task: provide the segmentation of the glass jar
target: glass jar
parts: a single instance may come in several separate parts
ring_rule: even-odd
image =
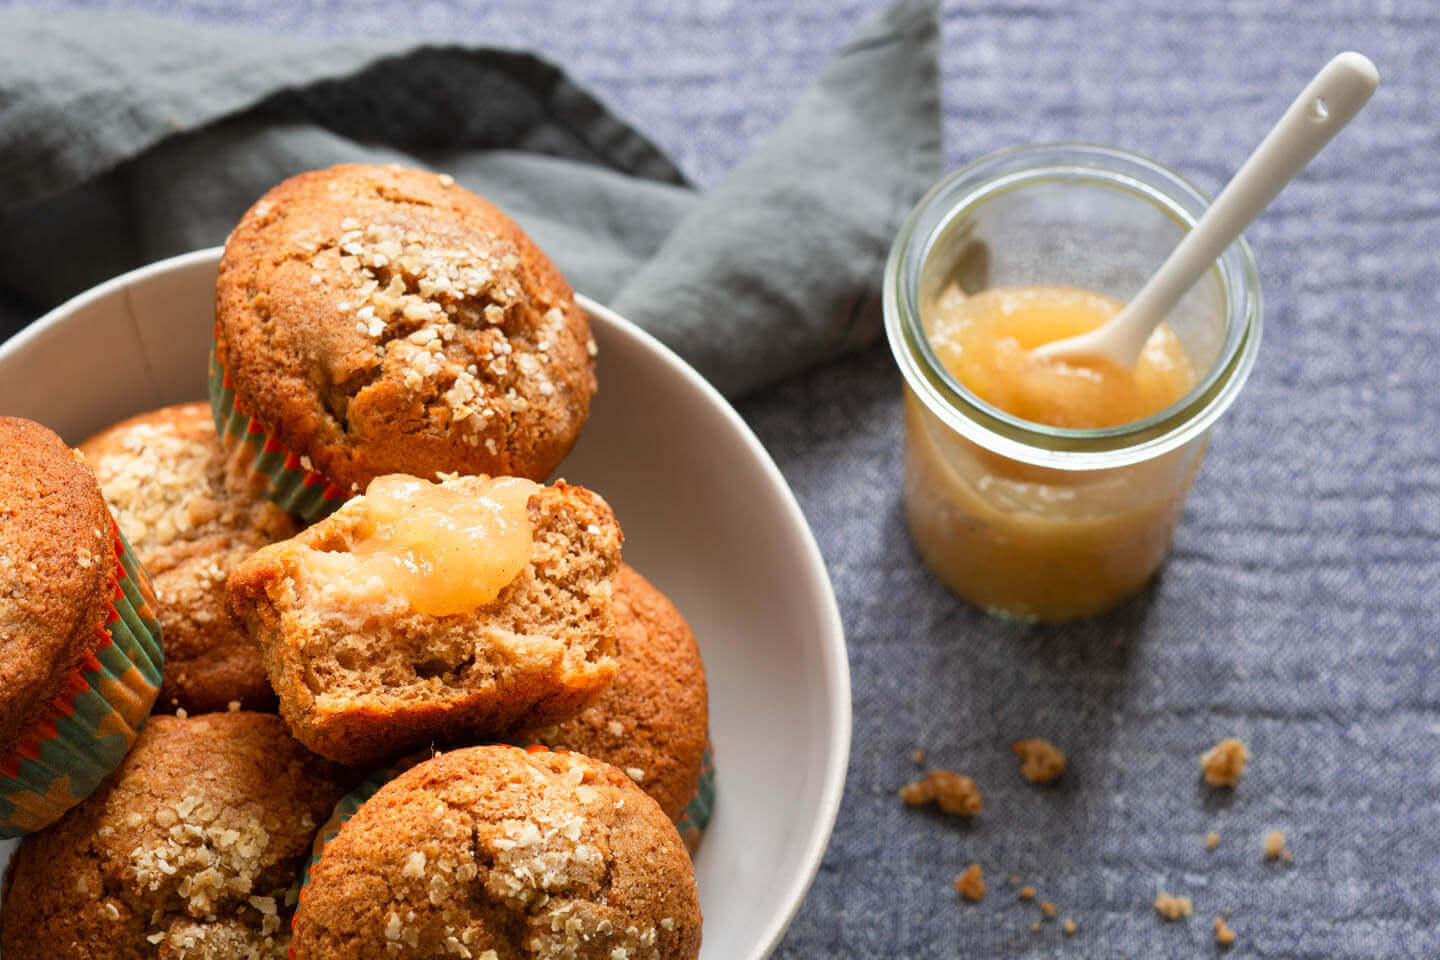
[[[1181,176],[1145,158],[1113,148],[1064,143],[1022,147],[992,154],[957,171],[932,188],[910,215],[891,249],[883,283],[886,334],[905,381],[906,452],[903,502],[912,538],[929,568],[960,597],[992,613],[1027,620],[1057,621],[1090,616],[1112,607],[1145,585],[1163,560],[1206,445],[1209,429],[1235,398],[1254,364],[1263,321],[1259,277],[1245,241],[1235,242],[1167,317],[1196,374],[1193,388],[1169,407],[1135,422],[1101,429],[1065,429],[1024,421],[982,401],[941,364],[927,336],[926,321],[941,293],[953,282],[969,295],[993,286],[1061,285],[1084,288],[1127,302],[1205,210],[1209,199]]]

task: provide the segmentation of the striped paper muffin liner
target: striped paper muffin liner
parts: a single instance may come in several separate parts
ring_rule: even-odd
[[[96,649],[87,655],[52,702],[45,718],[0,761],[0,838],[13,838],[43,828],[91,794],[103,779],[118,766],[139,735],[158,695],[163,669],[162,631],[154,613],[155,597],[150,580],[112,517],[113,547],[118,561],[105,623],[94,628],[102,634]]]
[[[313,868],[319,861],[324,848],[339,832],[344,823],[348,821],[368,799],[393,778],[433,755],[426,751],[405,758],[390,766],[372,773],[353,790],[339,801],[331,815],[318,831],[312,847],[312,852],[303,874],[301,890],[308,886]],[[695,795],[689,803],[677,828],[688,850],[693,853],[713,811],[715,795],[715,776],[711,749],[707,746],[702,764],[701,774]],[[530,751],[551,749],[537,744],[524,748]]]
[[[212,341],[208,373],[209,400],[217,431],[225,447],[240,446],[248,468],[264,479],[264,494],[278,505],[310,524],[337,510],[349,497],[308,466],[300,457],[279,442],[268,429],[249,412],[238,398],[228,372],[218,360],[215,346]]]
[[[677,827],[683,842],[692,856],[696,853],[704,831],[710,820],[715,806],[716,790],[715,770],[712,745],[708,744],[703,755],[701,770],[695,792],[684,811]]]

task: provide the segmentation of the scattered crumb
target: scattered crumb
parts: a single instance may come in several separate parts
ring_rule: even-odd
[[[227,712],[236,712],[240,711],[242,705],[239,700],[232,700],[227,703]]]
[[[926,756],[925,750],[921,749],[915,749],[911,755],[913,762],[918,766],[924,763]]]
[[[1025,900],[1029,900],[1034,898],[1036,894],[1035,887],[1027,885],[1021,888],[1018,894],[1019,898]]]
[[[1263,843],[1265,858],[1273,860],[1285,856],[1288,852],[1286,848],[1286,839],[1283,832],[1276,830],[1272,830],[1266,836]]]
[[[1012,744],[1012,750],[1020,758],[1022,775],[1031,783],[1045,783],[1053,781],[1061,775],[1066,768],[1066,760],[1064,754],[1045,739],[1033,738],[1017,741]]]
[[[188,712],[183,708],[177,708],[175,712],[175,716],[177,719],[184,720],[188,718]]]
[[[1157,896],[1154,902],[1154,908],[1162,917],[1169,921],[1176,921],[1190,916],[1193,911],[1193,904],[1190,898],[1182,896],[1176,897],[1162,891]]]
[[[1209,832],[1205,838],[1205,848],[1212,851],[1218,847],[1220,840],[1220,834],[1217,832]]]
[[[955,889],[966,899],[976,903],[982,900],[986,892],[981,865],[973,862],[954,882]]]
[[[1232,787],[1236,785],[1244,771],[1250,755],[1244,742],[1236,738],[1224,738],[1202,755],[1201,760],[1203,778],[1209,785],[1217,787]]]
[[[1075,933],[1077,928],[1075,922],[1071,919],[1066,919],[1063,924],[1063,932],[1068,936],[1073,936]]]
[[[1010,886],[1014,886],[1018,885],[1020,879],[1017,874],[1011,873],[1008,878],[1008,882]]]
[[[1039,904],[1042,913],[1048,918],[1052,918],[1056,916],[1058,911],[1054,905],[1048,901],[1044,901]]]
[[[1032,932],[1038,932],[1041,927],[1039,921],[1030,923],[1030,928]]]
[[[1227,947],[1233,944],[1236,935],[1233,929],[1229,928],[1222,917],[1216,917],[1214,923],[1214,929],[1215,939],[1218,945],[1222,947]]]
[[[935,800],[946,814],[970,816],[980,813],[982,809],[982,795],[972,779],[949,770],[937,769],[929,772],[926,777],[906,785],[899,790],[899,795],[904,802],[912,806],[922,806]]]

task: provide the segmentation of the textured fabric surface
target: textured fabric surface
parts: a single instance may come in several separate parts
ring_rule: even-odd
[[[218,31],[126,12],[10,12],[0,23],[0,177],[13,188],[0,199],[0,283],[32,305],[52,305],[106,278],[165,256],[220,243],[245,208],[283,177],[340,162],[400,162],[443,170],[505,209],[554,258],[572,284],[661,337],[725,392],[736,395],[822,363],[873,339],[881,321],[877,285],[890,236],[940,168],[935,19],[931,5],[912,0],[877,18],[842,50],[765,144],[704,195],[697,194],[669,159],[551,65],[528,53],[388,37],[335,42],[241,30]]]
[[[855,735],[845,800],[824,865],[776,956],[785,958],[998,957],[1213,957],[1210,920],[1230,909],[1237,958],[1437,958],[1440,949],[1440,423],[1437,409],[1440,293],[1440,9],[1428,3],[1041,2],[1025,4],[944,3],[941,69],[948,165],[1015,143],[1076,137],[1144,151],[1215,191],[1317,66],[1344,45],[1369,53],[1383,74],[1377,98],[1249,231],[1267,302],[1265,341],[1252,381],[1215,433],[1161,580],[1114,615],[1073,627],[1029,628],[989,620],[952,599],[918,564],[899,514],[899,380],[883,346],[748,398],[740,406],[795,488],[830,567],[847,629],[854,685]],[[259,0],[184,6],[155,1],[146,10],[299,35],[359,38],[402,32],[536,50],[563,66],[668,152],[695,182],[711,186],[753,151],[876,4],[826,0],[529,2],[296,4]],[[894,790],[915,774],[912,748],[978,779],[987,811],[971,825],[902,807]],[[1240,787],[1226,803],[1199,787],[1197,755],[1221,735],[1248,740],[1255,758]],[[1007,743],[1031,735],[1050,737],[1070,754],[1071,770],[1056,790],[1034,790],[1020,782]],[[1072,938],[1013,897],[1004,880],[1013,871],[1079,924]],[[972,860],[984,864],[992,892],[980,905],[959,902],[949,883]],[[1193,897],[1197,915],[1182,924],[1161,923],[1149,905],[1159,889]],[[1260,838],[1271,827],[1287,831],[1294,864],[1263,863]],[[1210,829],[1223,835],[1214,853],[1201,842]]]

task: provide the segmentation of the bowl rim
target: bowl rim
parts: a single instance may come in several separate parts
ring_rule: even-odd
[[[653,357],[698,391],[737,433],[777,492],[787,521],[798,531],[805,562],[797,574],[809,594],[820,601],[822,649],[820,666],[830,698],[828,722],[834,734],[827,758],[821,788],[819,817],[812,821],[798,873],[785,892],[783,907],[763,930],[754,960],[769,957],[793,921],[812,884],[832,836],[844,792],[852,733],[852,702],[848,653],[838,603],[821,551],[790,486],[762,443],[735,409],[712,384],[656,337],[616,312],[579,292],[575,300],[589,315],[601,317],[619,333],[639,343]],[[217,265],[224,247],[215,246],[161,259],[126,272],[82,291],[49,311],[0,344],[0,363],[92,303],[161,275]]]

